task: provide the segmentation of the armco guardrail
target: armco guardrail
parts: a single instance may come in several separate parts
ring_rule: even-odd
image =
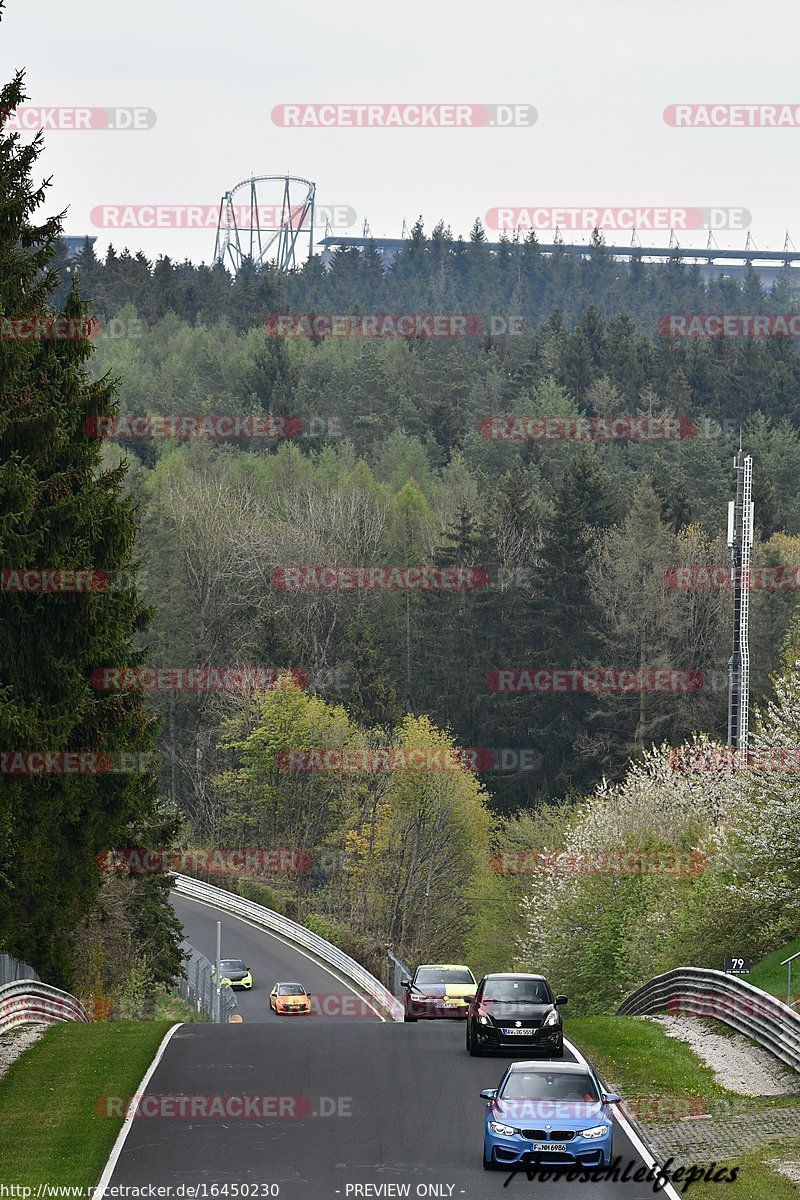
[[[40,977],[33,967],[28,963],[15,957],[4,951],[0,951],[0,985],[23,980],[33,980],[40,983]]]
[[[307,950],[325,964],[334,968],[359,991],[394,1021],[403,1021],[403,1005],[377,979],[360,964],[333,945],[299,924],[265,907],[217,887],[181,874],[176,874],[174,888],[179,894],[210,904],[233,915],[242,917],[291,943]]]
[[[82,1002],[70,994],[31,978],[10,983],[0,987],[0,1034],[27,1024],[72,1021],[88,1022],[90,1018]]]
[[[671,1013],[686,1013],[701,1017],[713,1017],[755,1041],[789,1066],[800,1072],[800,1015],[777,998],[736,977],[720,971],[683,967],[653,978],[625,1000],[618,1010],[618,1015],[643,1015],[665,1010]]]

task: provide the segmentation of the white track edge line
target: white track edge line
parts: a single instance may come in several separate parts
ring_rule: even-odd
[[[316,966],[322,969],[338,982],[344,985],[373,1011],[380,1021],[385,1023],[386,1019],[375,1007],[370,1001],[363,996],[343,978],[337,975],[327,966],[293,942],[273,931],[266,929],[244,916],[218,909],[212,902],[187,896],[177,891],[175,894],[192,903],[202,904],[206,907],[243,922],[263,934],[274,938],[284,945],[300,953]],[[100,1200],[100,1196],[93,1199]]]
[[[101,1200],[107,1188],[131,1128],[136,1107],[152,1075],[159,1064],[169,1042],[178,1029],[182,1027],[184,1023],[180,1022],[172,1026],[163,1038],[149,1067],[137,1089],[129,1105],[120,1130],[100,1179],[92,1195],[92,1200]]]
[[[657,1161],[652,1150],[642,1139],[636,1130],[615,1105],[612,1109],[612,1116],[619,1124],[641,1156],[647,1167],[651,1168]],[[587,1066],[592,1066],[578,1048],[569,1039],[563,1038],[564,1044],[575,1055],[577,1060]],[[662,1190],[663,1195],[673,1200],[682,1200],[673,1183],[668,1182]]]

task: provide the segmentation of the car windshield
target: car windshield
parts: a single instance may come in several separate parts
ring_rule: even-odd
[[[600,1099],[597,1087],[591,1075],[581,1072],[540,1071],[533,1072],[518,1071],[510,1073],[499,1097],[504,1100],[549,1100],[583,1102],[595,1102]]]
[[[552,1003],[552,996],[545,980],[490,980],[486,983],[483,995],[483,1000],[489,1002],[501,1002],[512,1001],[545,1004]]]
[[[221,960],[221,971],[246,971],[246,967],[243,960]]]
[[[450,984],[475,986],[475,981],[469,970],[465,968],[457,969],[429,969],[420,969],[415,976],[415,985],[443,985]]]
[[[301,985],[294,983],[288,983],[279,985],[278,994],[284,996],[301,996],[305,994],[303,987]]]

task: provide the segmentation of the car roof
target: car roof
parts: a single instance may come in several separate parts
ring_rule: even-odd
[[[508,972],[502,973],[499,972],[486,974],[483,979],[517,979],[546,981],[544,976],[539,974],[516,972]]]
[[[302,987],[302,985],[296,981],[287,981],[278,981],[275,986],[287,986]]]
[[[428,963],[424,964],[420,964],[416,969],[418,970],[425,969],[430,969],[465,970],[469,970],[471,969],[464,964],[440,963]]]
[[[523,1070],[529,1073],[545,1074],[554,1072],[579,1073],[593,1073],[590,1065],[573,1062],[543,1062],[539,1060],[515,1062],[509,1066],[508,1073],[515,1073]]]

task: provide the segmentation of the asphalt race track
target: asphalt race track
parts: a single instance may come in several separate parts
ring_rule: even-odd
[[[221,945],[223,958],[242,958],[253,972],[253,990],[235,989],[237,1010],[245,1023],[268,1021],[308,1021],[308,1016],[277,1017],[268,1006],[268,994],[277,981],[297,981],[314,996],[314,1007],[336,1016],[339,1022],[354,1019],[370,1019],[370,1009],[337,977],[298,950],[277,938],[231,915],[218,912],[204,904],[173,894],[173,907],[183,923],[186,937],[191,944],[213,962],[216,948],[216,923],[221,922]],[[378,1016],[373,1014],[372,1019],[379,1022]]]
[[[223,954],[244,957],[255,973],[254,992],[239,994],[243,1025],[187,1024],[174,1033],[146,1089],[146,1096],[272,1096],[274,1116],[156,1116],[135,1118],[108,1186],[170,1186],[167,1196],[214,1197],[213,1185],[240,1185],[231,1195],[279,1196],[283,1200],[334,1200],[338,1198],[420,1196],[482,1198],[545,1193],[553,1200],[567,1196],[610,1197],[644,1200],[655,1193],[647,1182],[530,1182],[520,1173],[504,1188],[508,1172],[485,1172],[481,1164],[484,1103],[478,1091],[497,1084],[506,1064],[499,1058],[469,1058],[464,1049],[464,1024],[446,1021],[405,1024],[329,1016],[277,1018],[266,1009],[267,992],[278,978],[296,978],[317,994],[338,986],[325,971],[272,937],[223,914]],[[206,954],[213,953],[216,912],[195,902],[174,898],[190,941]],[[622,1129],[615,1129],[614,1154],[640,1167],[643,1160]]]

